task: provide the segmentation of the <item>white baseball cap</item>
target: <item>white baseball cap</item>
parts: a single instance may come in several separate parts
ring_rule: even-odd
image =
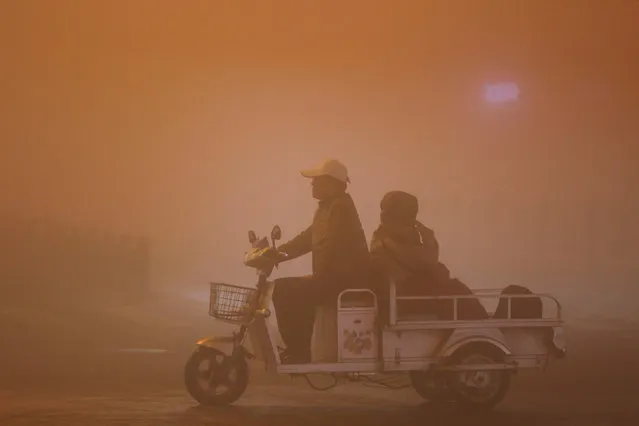
[[[345,165],[339,161],[335,159],[327,159],[313,169],[305,170],[300,171],[303,177],[312,178],[322,176],[330,176],[338,180],[346,183],[350,183],[347,169]]]

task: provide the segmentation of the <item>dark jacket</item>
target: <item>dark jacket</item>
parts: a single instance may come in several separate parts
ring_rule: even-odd
[[[380,274],[395,281],[398,296],[408,295],[413,296],[472,295],[472,291],[461,281],[451,278],[448,268],[439,261],[439,246],[432,230],[415,221],[414,225],[410,227],[382,225],[374,232],[371,244],[371,252],[373,265]],[[439,301],[405,301],[398,303],[398,311],[405,314],[434,313],[441,319],[453,319],[453,303],[451,299]],[[465,320],[487,318],[488,314],[477,298],[465,298],[458,301],[458,319]]]
[[[319,202],[311,226],[290,241],[280,246],[279,250],[288,254],[290,260],[312,252],[312,266],[313,276],[323,285],[332,287],[337,292],[349,287],[360,287],[370,272],[370,256],[365,234],[356,208],[350,195],[345,193],[333,199]]]
[[[371,252],[372,260],[377,267],[385,272],[388,278],[393,279],[396,283],[403,284],[412,276],[435,276],[442,271],[442,266],[439,261],[439,246],[433,231],[417,222],[410,226],[397,226],[382,224],[373,234],[371,242]],[[449,277],[440,277],[446,279]]]
[[[383,271],[384,275],[397,283],[403,284],[411,277],[416,276],[433,275],[439,268],[439,245],[432,230],[422,225],[417,219],[419,209],[418,198],[411,194],[403,191],[390,191],[384,195],[380,203],[380,216],[381,224],[373,234],[371,245],[371,251],[372,259],[376,269]]]

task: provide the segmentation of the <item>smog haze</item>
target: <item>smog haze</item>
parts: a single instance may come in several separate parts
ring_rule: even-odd
[[[150,236],[152,287],[188,292],[204,290],[211,279],[251,285],[255,276],[241,264],[249,228],[265,235],[277,222],[288,239],[309,225],[315,206],[308,183],[298,172],[330,156],[347,164],[352,180],[351,190],[369,238],[379,219],[379,201],[386,190],[403,189],[420,197],[420,219],[437,233],[445,264],[472,287],[500,287],[513,282],[570,296],[569,306],[594,305],[593,295],[607,292],[599,301],[612,309],[637,290],[639,234],[637,184],[639,180],[639,8],[632,1],[485,1],[319,2],[313,5],[295,1],[65,1],[3,1],[0,14],[2,76],[0,80],[2,213],[7,217],[49,217],[91,230]],[[516,83],[520,93],[517,102],[490,104],[483,97],[485,84]],[[307,273],[309,259],[286,266],[280,274]],[[585,289],[583,301],[574,299]]]

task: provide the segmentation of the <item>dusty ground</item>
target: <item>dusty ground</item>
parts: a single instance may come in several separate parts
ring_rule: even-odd
[[[256,368],[248,391],[236,406],[224,409],[204,409],[196,405],[185,392],[181,380],[181,369],[190,349],[156,354],[113,353],[86,349],[82,356],[63,355],[59,350],[54,358],[38,352],[2,370],[2,389],[0,393],[0,425],[97,425],[101,424],[144,425],[170,425],[331,424],[370,424],[495,425],[579,425],[638,425],[639,418],[639,329],[614,324],[614,330],[569,330],[571,352],[568,359],[553,364],[544,374],[527,374],[516,377],[510,395],[493,413],[482,415],[460,413],[450,407],[436,408],[421,401],[410,389],[394,391],[356,386],[346,386],[326,392],[311,391],[302,380],[292,381],[285,377],[270,378]]]

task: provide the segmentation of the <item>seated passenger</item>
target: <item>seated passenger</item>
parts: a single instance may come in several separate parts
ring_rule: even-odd
[[[311,339],[313,335],[315,307],[319,305],[336,303],[337,296],[342,290],[366,285],[370,274],[370,258],[367,242],[356,207],[350,195],[346,191],[349,180],[346,167],[337,160],[327,160],[315,170],[303,171],[302,175],[311,179],[313,197],[318,200],[318,206],[311,225],[292,240],[280,246],[279,250],[289,255],[282,260],[291,260],[312,252],[312,276],[275,279],[273,301],[280,334],[287,348],[281,355],[282,363],[300,364],[310,362],[311,358]]]
[[[373,234],[370,248],[373,267],[395,282],[398,296],[423,296],[468,295],[473,294],[466,285],[456,279],[451,279],[449,269],[439,261],[439,246],[433,231],[423,225],[417,220],[418,208],[418,201],[416,197],[403,191],[393,191],[386,194],[381,201],[380,225]],[[453,300],[403,301],[397,305],[399,314],[415,315],[431,313],[442,319],[453,319]],[[488,317],[486,310],[476,298],[458,300],[458,319],[483,319]]]

